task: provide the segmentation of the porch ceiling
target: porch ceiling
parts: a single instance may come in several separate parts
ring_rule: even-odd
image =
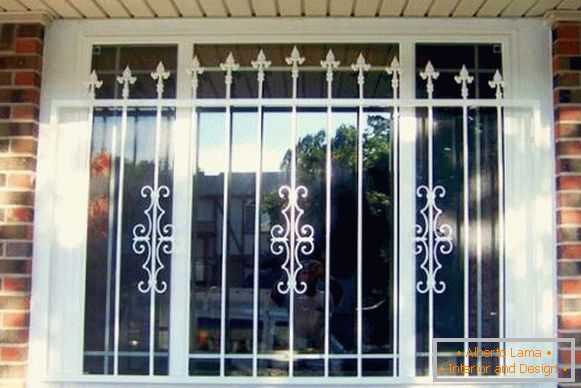
[[[402,16],[407,17],[539,17],[550,11],[576,11],[581,9],[581,0],[0,0],[0,16],[9,16],[9,14],[46,13],[52,18],[60,19],[89,18],[93,19],[104,18],[131,18],[226,17],[396,17]]]

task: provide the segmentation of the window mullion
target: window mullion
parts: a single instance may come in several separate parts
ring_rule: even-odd
[[[415,234],[415,219],[416,215],[415,200],[416,178],[416,121],[414,108],[402,108],[400,112],[399,125],[399,211],[398,227],[399,249],[399,299],[406,302],[400,304],[398,317],[399,321],[399,377],[415,377],[415,359],[416,329],[415,325],[416,283],[416,263],[414,238]],[[403,40],[400,44],[400,57],[401,67],[406,70],[401,73],[401,80],[400,99],[415,99],[415,48],[412,40]]]
[[[190,287],[192,242],[191,241],[192,197],[192,179],[193,173],[191,160],[193,160],[195,149],[192,145],[195,138],[196,113],[195,106],[191,109],[176,109],[176,120],[172,137],[174,154],[173,183],[174,188],[172,217],[175,230],[174,239],[175,248],[172,256],[170,298],[169,362],[169,376],[187,376],[188,372]],[[190,97],[189,81],[181,78],[185,76],[185,70],[191,61],[193,51],[193,47],[189,42],[180,43],[178,48],[177,95],[178,99],[185,99]]]

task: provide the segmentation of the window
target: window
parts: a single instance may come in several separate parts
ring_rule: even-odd
[[[59,187],[55,202],[78,210],[86,232],[75,244],[57,211],[51,268],[64,268],[63,277],[72,271],[58,265],[75,259],[77,274],[65,283],[51,282],[51,298],[71,301],[67,290],[80,290],[83,312],[70,305],[54,307],[54,319],[76,316],[80,329],[51,323],[49,346],[60,355],[48,364],[49,378],[75,382],[140,384],[151,380],[166,384],[239,381],[276,382],[400,383],[431,382],[431,338],[481,336],[519,336],[513,322],[517,307],[511,287],[524,284],[516,274],[521,254],[514,248],[532,240],[530,235],[519,237],[511,227],[522,218],[516,212],[515,182],[534,178],[510,164],[527,150],[536,158],[541,151],[519,137],[538,126],[539,105],[533,100],[505,98],[518,89],[500,77],[510,69],[509,41],[503,36],[492,35],[468,42],[404,37],[373,39],[330,39],[328,45],[306,41],[296,45],[277,38],[262,45],[240,39],[154,39],[130,45],[127,40],[88,39],[96,98],[54,102],[58,149]],[[88,201],[77,204],[61,182],[73,175],[65,167],[84,156],[88,149],[87,160],[78,163],[79,191],[86,189]],[[457,359],[454,349],[442,348],[439,363]],[[57,376],[77,354],[72,375]],[[78,339],[65,343],[68,335]]]

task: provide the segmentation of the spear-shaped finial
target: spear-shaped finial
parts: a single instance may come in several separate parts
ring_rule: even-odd
[[[428,61],[424,71],[420,72],[420,76],[423,80],[427,80],[427,88],[428,98],[431,99],[433,98],[433,94],[434,90],[433,80],[437,79],[438,78],[440,73],[437,71],[435,71],[431,61]]]
[[[265,74],[265,69],[269,68],[271,64],[271,61],[266,60],[266,57],[262,49],[261,49],[258,54],[256,60],[252,61],[251,62],[252,65],[254,69],[257,69],[257,78],[259,83],[261,84],[264,82]]]
[[[391,84],[393,92],[393,98],[398,98],[399,92],[399,82],[402,71],[397,57],[394,57],[392,61],[390,66],[385,69],[387,74],[392,76]]]
[[[363,55],[363,53],[360,53],[357,59],[356,63],[352,64],[351,67],[353,71],[358,72],[358,84],[363,87],[364,81],[364,72],[370,70],[371,66],[370,64],[366,63],[366,61]]]
[[[90,74],[90,75],[86,84],[89,90],[89,95],[91,99],[95,98],[95,94],[97,88],[98,89],[102,86],[103,82],[103,81],[99,80],[97,74],[95,70],[93,70]]]
[[[117,81],[118,83],[123,85],[122,94],[123,99],[128,99],[129,97],[129,84],[133,85],[136,81],[136,77],[133,77],[130,69],[127,65],[122,74],[122,76],[117,76]]]
[[[186,71],[190,77],[190,81],[192,92],[193,99],[197,97],[197,91],[199,83],[199,76],[203,73],[205,69],[201,66],[197,56],[194,56],[191,67]]]
[[[337,68],[339,66],[340,62],[336,60],[334,54],[330,48],[329,50],[324,61],[320,61],[321,66],[327,70],[326,73],[326,82],[331,83],[333,79],[333,69]]]
[[[505,83],[501,74],[497,69],[492,80],[488,82],[491,88],[496,90],[496,98],[498,99],[502,99],[503,97],[503,93],[505,85]]]
[[[468,97],[468,89],[467,85],[472,83],[474,79],[474,77],[469,75],[469,73],[465,65],[463,65],[458,75],[455,76],[454,79],[456,83],[461,84],[461,95],[463,99],[467,99]]]
[[[227,85],[231,85],[232,83],[232,72],[238,70],[240,65],[236,63],[233,56],[232,52],[231,51],[227,57],[225,62],[220,64],[220,68],[224,71],[226,72],[225,81]]]
[[[294,46],[292,51],[290,57],[285,58],[285,60],[287,64],[292,66],[291,74],[293,79],[296,80],[298,77],[299,73],[298,66],[303,64],[305,60],[305,58],[300,56],[300,54],[296,46]]]
[[[150,73],[151,77],[155,80],[157,81],[156,88],[157,94],[157,98],[161,100],[163,93],[164,89],[164,85],[163,81],[169,78],[170,74],[170,72],[165,70],[165,68],[162,62],[160,61],[157,66],[156,70],[155,71]]]

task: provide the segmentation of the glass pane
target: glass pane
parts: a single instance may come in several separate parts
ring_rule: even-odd
[[[440,72],[439,78],[434,81],[434,98],[461,98],[461,86],[455,82],[454,78],[460,71],[464,64],[475,81],[468,86],[469,98],[495,98],[495,91],[487,84],[493,77],[496,70],[502,71],[502,52],[500,44],[416,44],[416,97],[421,98],[427,98],[426,81],[421,79],[419,73],[423,71],[428,61],[431,61],[436,71]]]
[[[115,287],[119,284],[119,374],[148,374],[150,349],[150,305],[155,304],[153,328],[154,374],[167,374],[169,323],[170,256],[162,249],[157,250],[158,285],[166,284],[165,291],[153,294],[149,291],[140,290],[149,280],[148,273],[143,267],[148,261],[149,248],[145,247],[142,252],[134,243],[135,232],[139,230],[147,231],[153,216],[149,191],[154,182],[155,152],[156,110],[151,108],[129,108],[123,161],[118,157],[122,145],[121,110],[95,109],[94,116],[91,161],[91,175],[88,224],[87,259],[87,280],[85,330],[85,354],[92,357],[86,359],[86,373],[113,374],[115,305]],[[167,185],[168,195],[160,197],[159,208],[163,210],[158,213],[160,230],[172,222],[173,158],[171,147],[171,126],[175,118],[174,110],[168,109],[162,113],[160,132],[159,156],[157,160],[159,185]],[[120,279],[115,280],[117,225],[121,221]],[[116,219],[118,208],[122,205],[122,221]],[[117,201],[122,184],[123,190],[122,202]],[[124,175],[120,175],[120,162],[124,162]],[[100,368],[95,368],[98,357]],[[140,223],[144,229],[135,229]]]
[[[306,196],[298,199],[298,206],[305,212],[298,219],[297,229],[303,237],[310,234],[302,228],[312,226],[312,234],[314,241],[312,245],[313,251],[309,255],[302,253],[302,247],[309,248],[308,243],[296,246],[303,269],[298,274],[298,282],[306,284],[306,290],[303,294],[295,293],[294,310],[294,348],[299,353],[323,353],[325,337],[325,224],[325,198],[326,180],[325,176],[326,138],[325,134],[326,120],[326,112],[321,110],[300,110],[297,116],[297,131],[296,160],[297,187],[302,185],[307,189]],[[298,362],[297,367],[301,368],[303,364],[309,368],[314,366],[305,362]],[[295,368],[296,374],[302,370]]]
[[[362,217],[363,271],[363,353],[393,353],[394,307],[394,289],[393,224],[393,187],[392,116],[391,112],[383,110],[367,111],[364,114],[365,127],[363,137],[363,213]]]
[[[171,72],[170,76],[164,83],[164,98],[175,98],[176,94],[177,50],[177,45],[97,45],[93,46],[92,67],[97,73],[99,78],[104,82],[101,88],[96,90],[96,98],[121,98],[122,85],[117,82],[116,77],[121,75],[126,66],[130,67],[132,73],[137,79],[130,89],[130,98],[157,98],[156,81],[151,78],[151,72],[155,70],[159,62],[163,62],[166,70]]]
[[[332,311],[330,313],[330,354],[356,353],[357,330],[356,326],[357,280],[357,110],[333,110],[332,168],[331,217],[331,244],[330,261],[331,282],[330,286]]]
[[[275,255],[271,250],[270,240],[271,236],[270,231],[276,225],[286,225],[281,212],[285,204],[278,194],[279,187],[290,184],[290,172],[285,163],[292,145],[291,140],[291,116],[289,110],[266,110],[263,117],[263,147],[261,201],[260,247],[259,302],[259,354],[271,354],[281,351],[288,351],[289,323],[289,312],[286,296],[279,293],[277,289],[278,284],[287,280],[281,268],[284,261],[284,255]],[[265,369],[277,368],[278,362],[271,364],[265,363]]]
[[[433,336],[439,338],[464,337],[499,337],[499,294],[498,221],[498,155],[496,109],[469,109],[468,114],[468,166],[464,166],[463,156],[462,108],[439,108],[434,110],[434,159],[433,164],[434,186],[441,185],[445,190],[445,195],[436,197],[436,207],[442,211],[435,226],[441,233],[443,225],[450,225],[451,251],[446,253],[436,249],[437,258],[442,267],[437,273],[435,281],[446,285],[442,292],[434,291],[433,322],[429,322],[429,293],[417,293],[416,319],[418,363],[418,374],[427,374],[430,324],[433,328]],[[428,166],[427,151],[428,141],[426,111],[418,109],[417,113],[420,118],[420,138],[417,155],[418,174],[417,185],[426,185],[428,180]],[[468,194],[469,224],[464,224],[464,176],[466,167],[469,178]],[[420,266],[424,258],[423,251],[417,257],[418,263],[416,275],[419,281],[425,281],[427,274]],[[454,353],[458,350],[455,344],[442,344],[438,349],[442,352]],[[418,210],[425,205],[425,196],[417,201]],[[417,221],[423,228],[426,222],[419,213]],[[464,293],[468,289],[468,309],[466,311]],[[469,242],[463,237],[467,227]],[[464,277],[466,264],[468,268],[468,278]],[[465,323],[469,325],[465,334]],[[464,259],[468,253],[468,262]]]
[[[193,154],[197,156],[194,180],[192,258],[190,325],[190,353],[220,353],[221,297],[222,237],[223,211],[224,175],[226,164],[225,127],[225,114],[223,110],[200,110],[198,118],[198,132],[197,147]]]
[[[84,373],[108,374],[112,372],[114,326],[114,298],[116,255],[115,249],[116,213],[118,177],[118,159],[112,157],[114,139],[120,131],[121,119],[121,110],[95,109],[93,119],[90,173],[87,255],[86,259],[85,332],[84,342],[85,356]]]
[[[358,55],[362,52],[369,63],[375,67],[366,74],[364,96],[370,98],[391,98],[392,94],[390,79],[384,70],[398,54],[398,46],[394,44],[298,44],[297,47],[305,61],[301,66],[297,92],[300,98],[327,98],[327,86],[325,69],[321,67],[320,61],[324,60],[329,49],[332,49],[340,65],[335,71],[332,94],[336,98],[358,98],[357,74],[350,67],[357,59]],[[198,96],[202,98],[224,98],[225,92],[224,73],[219,67],[231,51],[241,68],[234,73],[234,81],[232,87],[232,98],[257,98],[257,86],[256,71],[251,66],[261,48],[272,65],[266,72],[264,87],[264,98],[290,98],[292,94],[292,85],[290,68],[284,59],[290,55],[294,45],[288,44],[261,44],[217,45],[195,44],[194,53],[206,70],[200,79],[200,88]]]
[[[227,320],[226,335],[227,353],[252,353],[253,325],[254,243],[255,191],[256,173],[259,162],[259,155],[256,151],[257,137],[257,113],[253,111],[245,111],[237,110],[232,113],[232,139],[230,189],[228,195],[228,241],[227,280],[228,295],[226,308]],[[233,360],[230,364],[239,364]]]

